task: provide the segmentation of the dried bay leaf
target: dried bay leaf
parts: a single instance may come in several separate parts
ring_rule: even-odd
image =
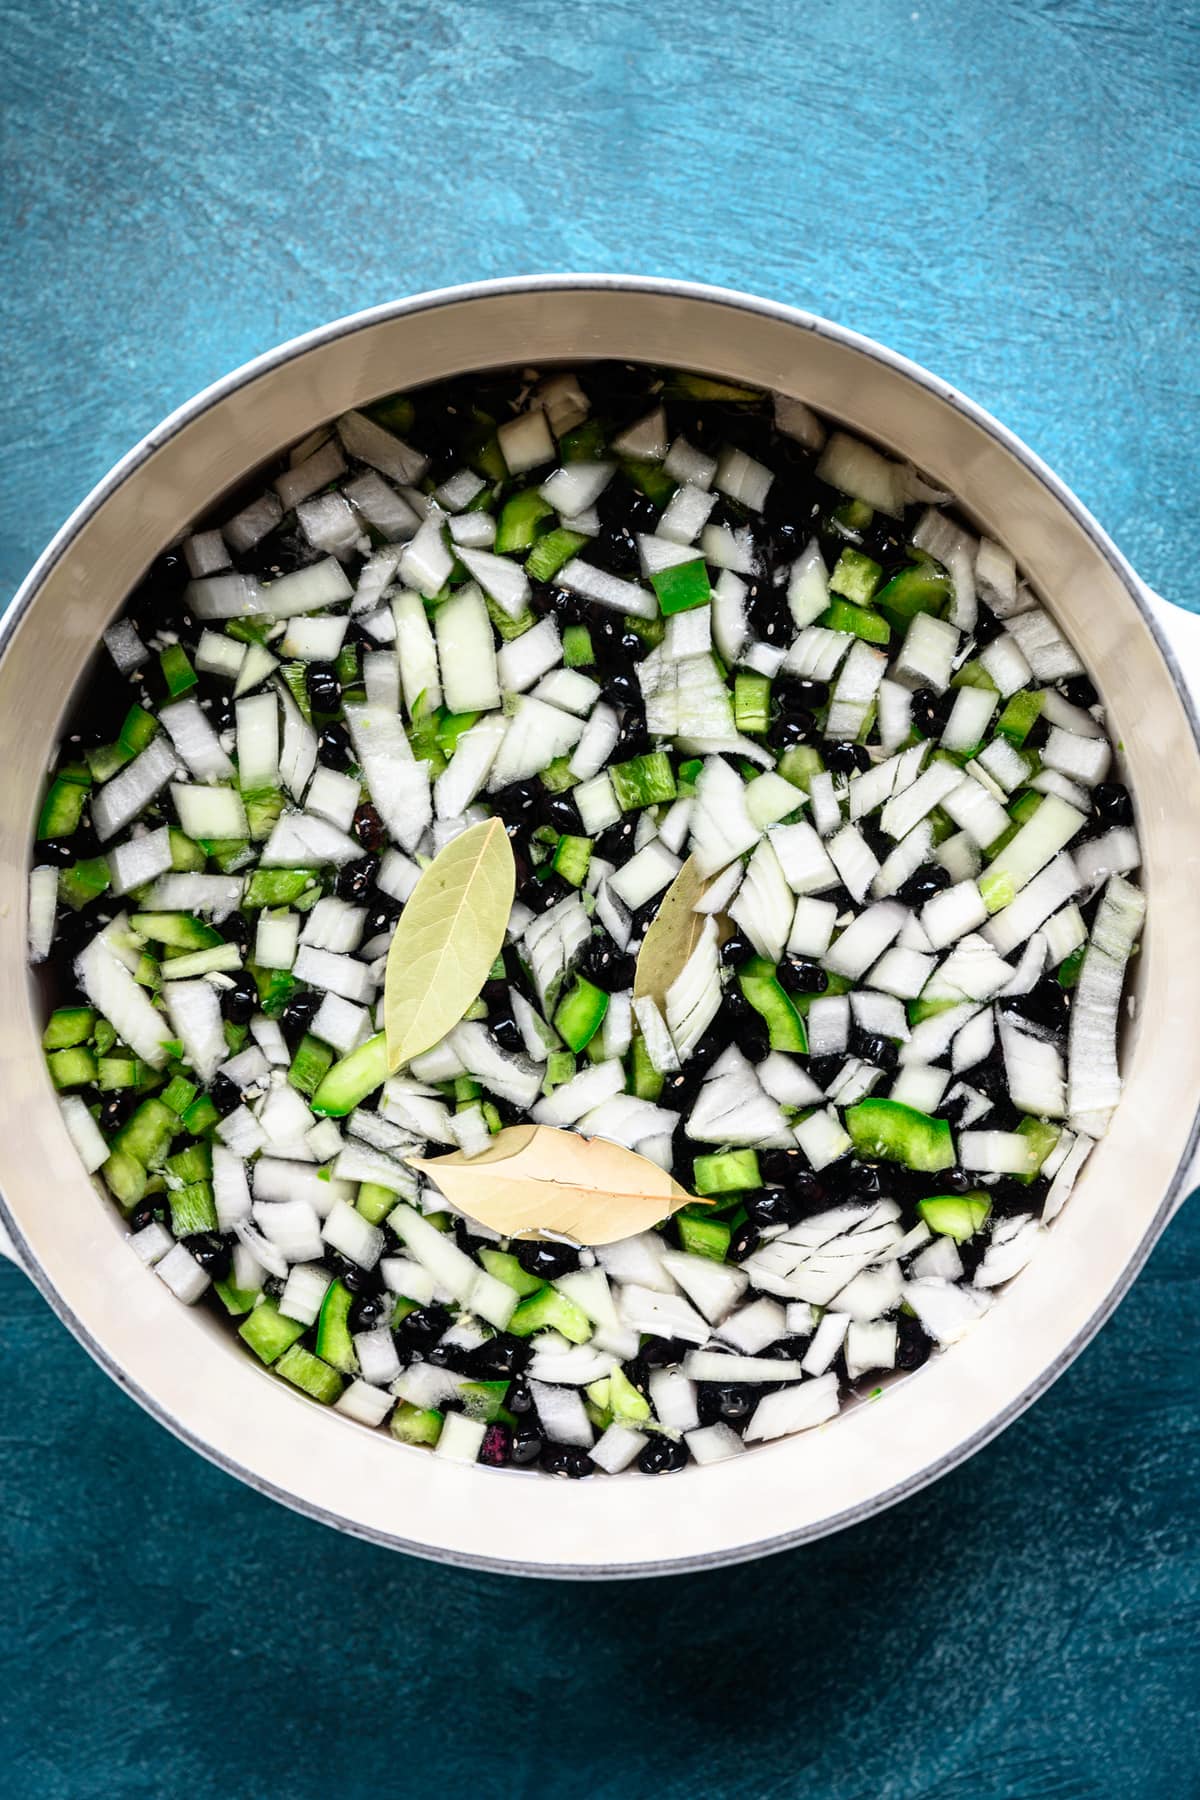
[[[552,1231],[586,1245],[604,1245],[648,1229],[695,1199],[661,1167],[623,1146],[554,1127],[531,1124],[501,1129],[483,1154],[469,1158],[460,1151],[432,1158],[410,1157],[407,1162],[427,1175],[455,1208],[507,1238]]]
[[[449,843],[424,872],[404,908],[389,947],[384,990],[384,1018],[389,1070],[394,1070],[436,1044],[458,1023],[480,992],[503,945],[515,892],[516,870],[504,823],[497,817],[472,826]]]
[[[637,958],[633,991],[634,999],[651,998],[665,1017],[667,992],[683,969],[700,940],[707,917],[693,910],[711,884],[711,877],[704,876],[695,857],[689,857],[667,890],[659,909],[646,934]],[[729,934],[726,922],[719,917],[717,923],[722,939]]]

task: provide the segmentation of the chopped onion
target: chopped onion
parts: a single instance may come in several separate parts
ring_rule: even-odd
[[[28,950],[30,961],[36,963],[44,961],[49,954],[54,939],[58,892],[58,868],[53,865],[41,865],[33,868],[30,873],[28,895]]]
[[[120,674],[128,675],[149,660],[149,652],[143,644],[134,624],[129,619],[122,619],[107,628],[103,634],[103,640]]]
[[[210,1277],[182,1243],[176,1243],[170,1251],[154,1264],[155,1271],[177,1298],[185,1304],[194,1304],[210,1286]]]
[[[1083,960],[1071,1010],[1068,1070],[1068,1101],[1072,1128],[1095,1138],[1102,1134],[1120,1097],[1121,1083],[1116,1054],[1117,1021],[1126,964],[1140,930],[1145,911],[1144,895],[1120,876],[1113,876],[1105,889]]]
[[[893,517],[902,516],[907,491],[902,467],[843,431],[835,431],[829,436],[815,470],[818,479]]]
[[[695,804],[691,819],[692,850],[702,874],[712,876],[756,844],[761,834],[747,814],[744,785],[734,770],[721,758],[709,757],[696,781]]]
[[[550,670],[555,668],[562,661],[562,644],[554,618],[547,617],[512,641],[502,645],[496,657],[496,668],[501,689],[507,694],[519,693],[529,689]]]
[[[176,756],[166,738],[159,735],[122,770],[101,787],[91,800],[91,818],[98,838],[104,843],[133,821],[160,793],[177,772]]]
[[[346,704],[344,712],[355,751],[371,796],[393,839],[405,850],[413,850],[433,815],[428,764],[415,759],[398,715],[381,706]],[[355,855],[361,854],[361,848],[355,843]]]
[[[680,1062],[689,1058],[715,1018],[722,1001],[718,935],[715,922],[709,917],[688,960],[668,990],[666,997],[666,1022]]]
[[[736,898],[730,909],[730,916],[749,939],[758,953],[776,964],[782,958],[793,922],[795,902],[792,890],[785,878],[773,845],[769,839],[762,839],[754,849]]]
[[[66,1095],[59,1102],[65,1126],[86,1171],[90,1174],[102,1167],[109,1155],[108,1145],[82,1098],[77,1095]]]
[[[619,1473],[632,1463],[648,1441],[645,1434],[615,1419],[606,1429],[589,1451],[592,1462],[599,1468],[610,1475]]]
[[[677,1366],[651,1369],[647,1383],[647,1391],[657,1419],[665,1429],[684,1432],[696,1429],[699,1425],[696,1384]]]
[[[484,591],[509,618],[518,619],[527,608],[530,589],[528,576],[522,566],[508,558],[480,550],[472,550],[460,545],[459,559]]]
[[[75,961],[75,971],[80,985],[94,1007],[115,1029],[119,1038],[131,1048],[140,1059],[156,1069],[167,1061],[167,1030],[163,1015],[156,1010],[145,991],[136,981],[114,950],[109,935],[118,926],[115,920],[107,931],[96,936]]]
[[[573,1388],[558,1387],[533,1379],[529,1384],[538,1420],[544,1434],[551,1442],[586,1448],[590,1447],[593,1441],[593,1432],[585,1410],[582,1396]]]
[[[336,423],[336,430],[348,454],[369,465],[400,484],[415,484],[421,480],[428,465],[428,458],[361,413],[352,411],[341,416]]]
[[[661,461],[666,457],[668,446],[665,409],[659,406],[612,439],[612,448],[618,455],[646,461]]]

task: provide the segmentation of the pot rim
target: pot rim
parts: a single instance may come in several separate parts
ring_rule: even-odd
[[[496,296],[577,291],[633,292],[686,299],[770,318],[841,345],[899,374],[975,424],[1020,463],[1071,517],[1115,575],[1148,628],[1176,687],[1196,745],[1200,752],[1200,715],[1185,677],[1132,565],[1077,496],[1024,441],[982,407],[921,365],[871,338],[814,313],[737,290],[703,283],[628,274],[561,273],[504,277],[434,289],[343,316],[273,347],[211,384],[173,411],[113,465],[58,530],[19,587],[0,621],[0,658],[48,577],[92,518],[149,458],[192,422],[265,374],[330,343],[385,321]],[[207,1443],[126,1374],[62,1297],[32,1252],[0,1190],[0,1219],[17,1248],[17,1260],[62,1322],[119,1387],[190,1448],[246,1485],[295,1511],[354,1537],[441,1564],[546,1579],[597,1580],[695,1572],[741,1563],[819,1539],[870,1519],[939,1479],[991,1441],[1042,1395],[1084,1349],[1124,1298],[1180,1201],[1200,1144],[1200,1095],[1183,1155],[1146,1230],[1113,1286],[1074,1337],[1033,1380],[983,1426],[919,1471],[834,1516],[734,1548],[648,1562],[545,1566],[448,1550],[358,1523],[292,1493]]]

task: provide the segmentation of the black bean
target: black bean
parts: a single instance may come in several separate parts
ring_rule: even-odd
[[[896,1367],[903,1371],[911,1371],[923,1365],[934,1347],[931,1339],[916,1318],[901,1314],[897,1322],[898,1341]]]
[[[828,770],[835,773],[852,774],[865,770],[871,766],[871,759],[866,747],[847,741],[839,741],[828,747],[825,752],[825,760]]]
[[[450,1326],[451,1318],[445,1308],[433,1304],[410,1312],[395,1329],[396,1341],[411,1351],[426,1353],[435,1346]]]
[[[390,1318],[394,1303],[391,1296],[385,1293],[367,1293],[356,1296],[351,1305],[348,1320],[350,1330],[355,1333],[370,1331],[387,1322]]]
[[[767,733],[767,742],[774,749],[781,751],[793,748],[801,744],[811,743],[817,735],[817,722],[812,714],[800,712],[777,717],[770,724]],[[802,802],[802,796],[797,791],[797,806]]]
[[[492,803],[499,815],[509,821],[539,812],[546,791],[540,781],[535,778],[510,784],[492,796]]]
[[[914,727],[924,738],[940,738],[948,720],[956,698],[955,691],[948,689],[940,694],[929,688],[920,688],[912,695],[911,718]]]
[[[555,615],[562,624],[579,623],[585,616],[586,601],[577,592],[559,585],[550,585],[538,589],[535,598],[535,609],[544,615],[548,614]]]
[[[753,1387],[743,1385],[702,1383],[697,1388],[697,1408],[702,1424],[724,1423],[742,1429],[753,1413],[760,1396]]]
[[[681,1363],[691,1347],[682,1340],[650,1336],[644,1340],[639,1350],[639,1360],[645,1364],[647,1368],[668,1367]]]
[[[728,1032],[718,1019],[711,1025],[694,1046],[689,1061],[694,1063],[697,1071],[703,1071],[719,1056],[728,1043]],[[752,1035],[756,1044],[760,1041],[757,1035],[756,1015],[748,1015],[741,1029],[744,1040]],[[673,1092],[677,1097],[682,1092],[682,1088],[673,1088]]]
[[[921,907],[929,900],[952,885],[952,878],[948,870],[938,864],[925,864],[918,868],[897,890],[897,897],[903,905],[915,908]]]
[[[182,1240],[197,1263],[215,1280],[223,1280],[228,1277],[232,1266],[232,1247],[235,1240],[223,1237],[215,1233],[201,1233],[186,1237]]]
[[[532,1352],[529,1342],[506,1333],[500,1333],[471,1352],[468,1359],[469,1371],[474,1378],[484,1380],[507,1380],[525,1368]]]
[[[734,1231],[730,1243],[728,1253],[729,1260],[738,1263],[742,1262],[757,1249],[761,1240],[758,1227],[748,1220]]]
[[[378,1266],[368,1271],[339,1252],[327,1249],[323,1258],[325,1266],[353,1294],[377,1293],[382,1291],[382,1278]]]
[[[645,713],[630,706],[621,721],[618,738],[613,754],[614,761],[623,761],[646,753],[650,748],[650,738]]]
[[[245,957],[250,953],[250,928],[249,921],[243,913],[235,910],[224,919],[219,928],[221,936],[225,941],[236,944]]]
[[[617,708],[635,707],[640,708],[643,704],[641,686],[636,676],[626,671],[617,671],[607,679],[604,685],[602,697]]]
[[[546,1444],[541,1451],[540,1465],[543,1471],[550,1475],[575,1480],[587,1477],[594,1473],[596,1467],[586,1450],[573,1446],[558,1444]]]
[[[637,1467],[642,1474],[655,1475],[679,1471],[685,1467],[690,1460],[690,1451],[684,1439],[675,1440],[656,1433],[639,1453],[637,1459]]]
[[[1067,679],[1060,684],[1061,691],[1070,703],[1080,708],[1087,709],[1097,704],[1099,698],[1096,688],[1088,676],[1084,674]]]
[[[143,1201],[136,1206],[129,1216],[127,1221],[130,1233],[136,1233],[148,1228],[152,1224],[163,1221],[166,1209],[164,1200],[152,1198]]]
[[[1061,985],[1054,972],[1042,977],[1028,994],[1004,996],[998,1002],[1001,1011],[1014,1014],[1056,1033],[1066,1032],[1070,1017],[1071,993]]]
[[[349,735],[345,727],[335,722],[325,724],[318,738],[318,755],[322,764],[335,770],[346,770],[354,760],[354,753]]]
[[[828,988],[828,975],[822,966],[813,959],[795,956],[787,956],[778,964],[777,979],[786,992],[794,994],[821,994]]]
[[[285,1007],[280,1017],[280,1025],[287,1041],[292,1042],[304,1034],[320,1004],[321,996],[317,991],[307,990],[294,994]]]
[[[544,796],[542,815],[545,821],[561,834],[572,835],[582,834],[582,826],[577,807],[567,793]]]
[[[51,864],[58,867],[69,867],[77,860],[78,852],[73,842],[66,839],[46,840],[38,842],[35,848],[36,861],[40,864]]]
[[[214,1075],[208,1091],[213,1105],[222,1118],[229,1116],[242,1102],[242,1093],[238,1086],[229,1076],[219,1072]]]
[[[764,1182],[770,1187],[783,1187],[799,1210],[798,1216],[806,1217],[824,1208],[827,1197],[822,1181],[806,1164],[798,1148],[793,1150],[773,1149],[759,1152],[759,1169]]]
[[[786,585],[776,586],[767,579],[759,583],[752,583],[747,595],[747,615],[752,635],[759,640],[778,647],[786,646],[795,634],[795,626],[788,603]]]
[[[520,1029],[511,1011],[489,1013],[487,1024],[489,1032],[501,1048],[510,1052],[522,1052],[524,1048],[524,1039]]]
[[[325,662],[311,662],[305,672],[305,683],[310,704],[315,712],[332,713],[339,709],[341,701],[341,687],[334,664]]]
[[[600,835],[594,846],[596,854],[617,867],[630,855],[636,830],[636,819],[631,815],[627,815]]]
[[[226,691],[222,691],[214,696],[208,708],[208,720],[214,731],[219,735],[225,732],[234,730],[236,726],[236,714],[233,696]]]
[[[574,1246],[549,1240],[523,1240],[515,1246],[516,1259],[525,1272],[544,1280],[551,1281],[580,1268],[579,1250]]]
[[[369,942],[375,937],[393,930],[401,910],[400,904],[390,897],[377,890],[368,896],[369,908],[364,925],[364,941]]]
[[[767,1227],[782,1225],[789,1226],[797,1222],[803,1215],[803,1207],[798,1199],[782,1187],[768,1187],[747,1196],[744,1203],[748,1219],[756,1226]]]
[[[605,932],[594,933],[585,949],[578,966],[586,977],[610,992],[619,992],[632,985],[636,966],[636,957],[618,949]]]
[[[868,1032],[856,1025],[851,1030],[850,1047],[853,1054],[876,1067],[886,1070],[894,1069],[898,1062],[899,1048],[895,1041],[880,1034]]]
[[[101,1131],[106,1137],[110,1137],[123,1125],[133,1109],[135,1102],[132,1097],[122,1092],[106,1095],[101,1103],[98,1124]]]
[[[1095,814],[1106,827],[1121,826],[1131,826],[1134,820],[1133,805],[1128,789],[1122,784],[1115,782],[1102,782],[1092,789],[1092,803]]]
[[[818,680],[784,674],[780,674],[774,680],[772,686],[772,700],[783,713],[798,712],[812,713],[828,702],[830,690],[828,684]]]
[[[334,891],[338,897],[349,902],[362,900],[373,886],[379,867],[379,860],[372,856],[362,856],[342,865],[337,874]]]
[[[980,607],[978,616],[973,632],[976,648],[983,648],[1000,636],[1004,629],[1003,621],[992,612],[986,604]]]
[[[165,629],[177,629],[190,621],[182,598],[191,575],[181,550],[173,549],[162,553],[155,559],[130,599],[127,609],[128,616],[140,629],[144,637]]]
[[[381,817],[375,807],[368,802],[363,802],[356,810],[352,823],[352,833],[365,850],[371,853],[379,853],[387,843],[387,833]]]
[[[231,1024],[240,1025],[248,1024],[258,1009],[259,1001],[257,986],[252,976],[244,972],[233,977],[231,986],[221,990],[221,1010],[224,1018]]]
[[[542,1454],[543,1440],[539,1432],[532,1425],[518,1425],[513,1432],[510,1447],[510,1455],[512,1463],[522,1467],[537,1462]]]
[[[747,939],[737,932],[726,939],[721,948],[720,957],[725,966],[732,968],[738,967],[750,959],[755,953],[753,946]]]
[[[596,558],[599,565],[618,575],[625,576],[639,570],[639,552],[635,534],[626,524],[614,522],[603,526],[596,540]]]
[[[551,873],[544,878],[531,881],[521,895],[522,900],[536,913],[543,913],[569,895],[573,895],[578,891],[557,873]]]

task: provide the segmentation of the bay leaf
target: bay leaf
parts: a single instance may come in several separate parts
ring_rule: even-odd
[[[604,1245],[648,1229],[695,1199],[660,1166],[621,1145],[571,1131],[532,1123],[501,1129],[483,1154],[469,1158],[459,1151],[435,1157],[408,1157],[407,1163],[427,1175],[456,1209],[507,1238],[552,1231],[586,1245]]]
[[[472,826],[450,842],[424,871],[403,910],[389,948],[384,987],[384,1018],[389,1070],[394,1070],[439,1042],[459,1022],[479,994],[503,945],[515,892],[516,866],[503,822],[497,817]]]
[[[682,970],[699,942],[707,918],[693,910],[710,885],[711,878],[704,876],[695,857],[688,857],[668,889],[656,915],[647,931],[637,958],[633,991],[634,999],[651,998],[665,1017],[667,992]]]

